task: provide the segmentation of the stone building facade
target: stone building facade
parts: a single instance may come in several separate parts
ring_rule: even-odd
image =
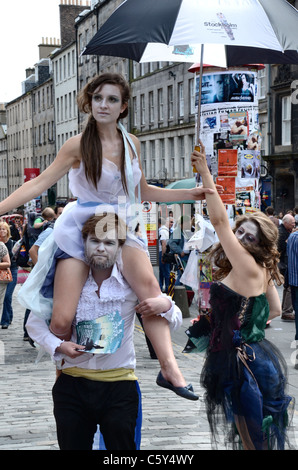
[[[7,144],[9,193],[22,183],[24,168],[37,165],[42,170],[50,163],[65,141],[83,129],[86,116],[79,114],[76,105],[76,93],[96,74],[109,71],[121,73],[130,83],[132,92],[129,115],[123,123],[129,131],[137,135],[141,144],[142,165],[147,180],[151,183],[165,186],[175,180],[192,177],[192,170],[189,163],[189,156],[194,146],[195,124],[194,75],[188,71],[189,65],[184,63],[177,64],[165,62],[159,62],[140,64],[126,59],[102,56],[81,56],[83,49],[100,27],[120,4],[123,0],[91,0],[91,6],[81,0],[61,0],[60,11],[61,33],[61,47],[57,44],[44,44],[40,51],[39,69],[28,69],[22,96],[7,104]],[[297,173],[298,169],[298,112],[297,107],[298,71],[297,66],[268,65],[259,72],[259,121],[262,134],[262,156],[263,162],[261,175],[264,187],[269,188],[271,205],[275,206],[278,213],[298,205]],[[57,184],[56,197],[69,198],[67,177],[66,177]],[[49,77],[43,74],[47,72],[43,65],[48,65]],[[298,0],[291,0],[292,4],[297,8]],[[43,62],[45,56],[49,64]],[[43,75],[43,84],[39,79]]]
[[[24,85],[26,92],[6,105],[7,119],[7,150],[8,172],[8,190],[9,194],[19,187],[24,182],[24,172],[25,168],[40,168],[41,171],[47,167],[53,160],[55,156],[55,134],[54,111],[53,84],[51,74],[51,63],[49,59],[43,58],[35,65],[34,74],[30,69],[30,74],[25,81]],[[26,91],[26,80],[29,78],[30,87]],[[58,46],[53,45],[53,48]]]
[[[298,86],[298,65],[270,66],[270,93],[268,101],[268,108],[270,115],[271,129],[269,150],[266,159],[268,163],[268,172],[272,180],[272,185],[271,187],[273,204],[277,212],[285,213],[298,205],[298,101],[295,97],[295,90]]]

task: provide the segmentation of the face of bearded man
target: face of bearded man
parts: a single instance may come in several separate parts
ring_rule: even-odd
[[[119,247],[119,243],[118,239],[114,237],[116,231],[112,230],[107,232],[105,238],[98,239],[95,234],[89,234],[85,242],[85,254],[86,262],[92,267],[96,269],[106,269],[111,267],[114,265],[118,255]]]

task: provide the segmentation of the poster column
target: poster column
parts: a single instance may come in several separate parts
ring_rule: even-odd
[[[223,202],[231,207],[226,207],[230,214],[259,210],[261,206],[260,201],[260,161],[261,135],[259,129],[258,102],[257,71],[248,70],[238,70],[219,72],[207,72],[203,74],[202,81],[201,112],[201,118],[200,137],[205,146],[208,164],[215,181],[223,186],[224,190],[222,197]],[[200,76],[196,76],[196,102],[199,86]]]
[[[261,135],[259,129],[258,100],[257,71],[246,70],[212,71],[203,73],[202,80],[201,106],[200,123],[200,138],[205,146],[208,165],[216,183],[220,184],[224,190],[221,196],[232,224],[236,215],[259,210],[261,209],[260,189],[260,161]],[[198,308],[200,313],[208,313],[210,308],[209,301],[209,291],[212,280],[212,267],[206,257],[208,249],[212,246],[213,242],[205,243],[205,248],[201,248],[193,236],[192,242],[198,256],[197,276],[198,280]],[[196,206],[196,237],[199,238],[200,231],[209,230],[208,210],[205,202]],[[200,76],[196,76],[196,105],[198,105],[198,95]],[[198,184],[201,178],[197,174]]]
[[[144,225],[146,232],[148,244],[148,249],[152,266],[157,266],[159,261],[158,252],[158,227],[157,204],[154,202],[146,201],[142,201],[142,213]]]

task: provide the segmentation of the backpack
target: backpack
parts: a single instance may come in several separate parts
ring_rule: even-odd
[[[14,259],[19,267],[30,267],[29,263],[28,265],[29,259],[29,249],[30,249],[28,237],[26,230],[22,238],[15,243],[12,249],[12,252]]]
[[[176,262],[175,254],[172,252],[171,252],[169,244],[170,239],[172,236],[172,234],[170,234],[170,238],[167,240],[166,249],[165,253],[162,256],[162,261],[165,263],[172,264]]]
[[[28,215],[28,219],[27,228],[28,236],[31,242],[31,245],[36,241],[38,237],[42,230],[42,228],[36,229],[34,227],[34,223],[37,217],[40,217],[42,220],[42,218],[39,213],[33,212],[29,212]]]

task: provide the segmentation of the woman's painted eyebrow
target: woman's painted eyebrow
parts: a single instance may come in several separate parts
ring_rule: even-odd
[[[111,98],[120,99],[120,97],[116,95],[115,95],[111,94],[113,95],[108,95],[108,98]],[[98,97],[102,96],[101,92],[96,92],[95,94],[94,92],[92,96],[96,96],[96,97],[100,96]]]

